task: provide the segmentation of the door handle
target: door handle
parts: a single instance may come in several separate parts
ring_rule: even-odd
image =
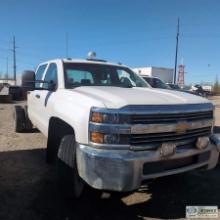
[[[34,96],[39,99],[40,97],[40,95],[38,94]]]

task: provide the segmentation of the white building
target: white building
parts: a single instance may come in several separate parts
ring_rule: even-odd
[[[175,70],[171,68],[155,67],[141,67],[139,68],[133,68],[133,71],[140,75],[142,75],[156,77],[160,78],[162,80],[167,83],[172,83],[173,81],[174,71]]]

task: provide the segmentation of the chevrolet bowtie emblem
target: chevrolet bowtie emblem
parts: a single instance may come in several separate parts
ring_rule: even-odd
[[[176,127],[176,133],[185,133],[190,127],[188,123],[186,122],[179,122]]]

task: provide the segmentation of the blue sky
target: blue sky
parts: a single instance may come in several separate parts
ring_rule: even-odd
[[[98,58],[105,59],[116,62],[121,62],[131,67],[147,66],[174,67],[176,25],[178,16],[180,19],[180,37],[179,54],[178,59],[180,64],[182,58],[186,68],[186,83],[214,82],[216,75],[220,76],[220,1],[216,0],[120,0],[4,0],[0,0],[0,72],[6,72],[6,56],[9,60],[9,71],[12,72],[12,53],[10,50],[12,46],[12,38],[15,34],[17,45],[17,67],[19,73],[26,69],[33,69],[39,63],[48,59],[66,56],[66,33],[68,33],[69,43],[69,57],[85,58],[88,51],[91,50],[96,51]]]

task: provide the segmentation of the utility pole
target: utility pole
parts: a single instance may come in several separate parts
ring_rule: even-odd
[[[7,81],[8,79],[8,57],[6,57],[6,71]]]
[[[180,19],[178,17],[177,29],[176,42],[176,46],[175,61],[175,65],[174,74],[174,78],[173,83],[175,84],[176,83],[176,79],[177,65],[178,54],[178,50],[179,36],[179,23]]]
[[[13,78],[15,82],[15,86],[16,84],[16,50],[17,46],[16,48],[15,36],[13,36],[13,50],[12,48],[13,56]]]

